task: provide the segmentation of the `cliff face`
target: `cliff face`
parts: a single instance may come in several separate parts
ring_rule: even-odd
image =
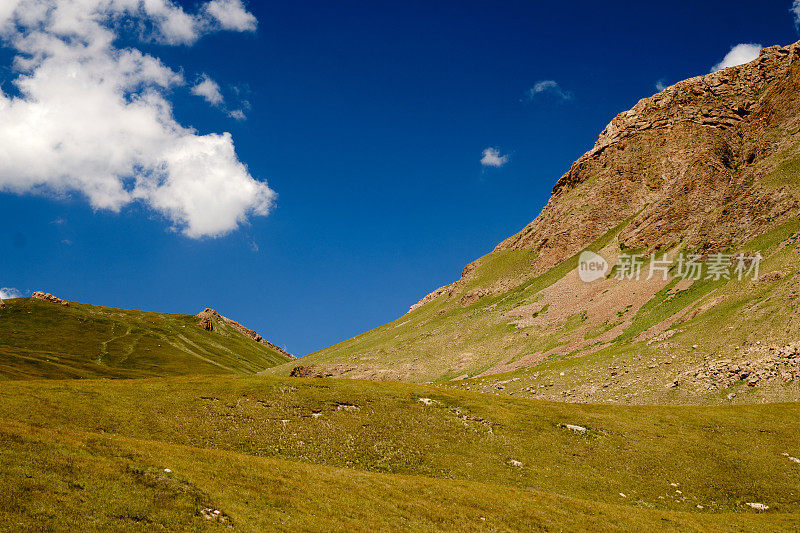
[[[539,275],[577,252],[621,222],[634,217],[618,238],[628,248],[669,248],[678,244],[708,252],[724,249],[746,241],[787,218],[798,206],[798,197],[794,195],[794,183],[768,179],[784,161],[800,153],[800,106],[800,42],[786,47],[774,46],[763,50],[757,61],[680,82],[649,98],[643,99],[632,109],[616,116],[601,134],[594,147],[574,163],[556,183],[550,200],[539,216],[518,233],[501,242],[494,251],[530,249],[538,254],[529,276]],[[411,309],[465,285],[475,267],[468,266],[456,284],[438,289]]]

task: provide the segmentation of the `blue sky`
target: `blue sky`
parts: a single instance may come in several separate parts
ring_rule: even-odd
[[[706,73],[739,43],[788,44],[798,39],[791,1],[691,2],[571,2],[489,1],[327,2],[245,2],[256,23],[242,10],[234,21],[190,1],[183,4],[186,13],[205,13],[194,35],[179,39],[146,38],[115,25],[116,49],[136,48],[182,78],[159,90],[179,126],[197,131],[182,138],[197,142],[228,131],[236,151],[197,194],[209,193],[231,210],[210,214],[206,204],[188,205],[198,167],[180,165],[159,152],[176,170],[134,198],[94,190],[79,164],[46,151],[62,149],[60,143],[45,144],[31,159],[19,159],[17,148],[0,149],[0,258],[0,285],[21,291],[46,290],[68,300],[135,309],[193,314],[211,306],[301,356],[396,318],[428,292],[458,278],[461,268],[531,221],[547,201],[552,185],[615,115],[656,92],[656,86]],[[21,72],[10,63],[21,45],[7,37],[0,57],[0,80],[7,98],[31,98],[13,84]],[[79,116],[47,134],[68,139],[95,127],[105,114],[100,96],[82,104],[99,107],[97,118]],[[176,141],[174,129],[147,136],[147,149],[156,151]],[[191,91],[206,75],[218,85],[222,101],[203,90],[215,104]],[[237,197],[232,186],[253,188],[261,203]],[[39,141],[1,126],[24,148]],[[2,116],[7,125],[31,110],[20,105],[18,115]],[[56,100],[61,89],[57,86],[40,92]],[[89,138],[88,146],[105,142],[106,134]],[[136,176],[121,176],[120,183],[129,189]],[[174,178],[183,188],[160,189]],[[486,163],[480,164],[487,147],[495,149]],[[238,0],[215,0],[234,8]],[[215,137],[222,154],[227,140]]]

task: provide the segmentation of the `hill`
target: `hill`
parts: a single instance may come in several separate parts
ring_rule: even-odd
[[[6,300],[0,310],[0,379],[139,378],[143,377],[200,374],[252,374],[294,358],[246,328],[209,310],[198,316],[155,313],[118,309],[64,301],[43,293],[35,293],[39,297]]]
[[[579,405],[510,398],[412,384],[223,376],[135,380],[9,381],[0,391],[0,489],[5,496],[0,515],[4,527],[20,530],[66,529],[119,530],[166,529],[303,530],[311,531],[395,529],[406,530],[607,530],[788,531],[800,525],[798,424],[800,409],[797,404],[694,408]]]
[[[796,310],[800,296],[800,222],[800,44],[765,48],[755,62],[677,83],[616,117],[602,133],[594,147],[571,166],[554,186],[552,197],[540,215],[523,230],[499,244],[495,250],[465,267],[459,281],[432,292],[396,321],[303,358],[302,365],[285,364],[268,373],[450,383],[455,387],[571,401],[650,403],[707,403],[797,400],[800,396],[796,349],[800,327]],[[589,284],[577,272],[581,253],[592,251],[609,264],[605,275]],[[757,276],[736,276],[737,257],[748,270],[759,256]],[[729,262],[724,277],[707,275],[719,257]],[[654,262],[668,260],[667,275],[647,275]],[[642,277],[627,276],[632,256],[638,258]],[[687,260],[702,269],[700,277],[687,276]]]

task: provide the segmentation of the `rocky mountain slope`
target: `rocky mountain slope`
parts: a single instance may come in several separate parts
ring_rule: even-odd
[[[292,354],[268,341],[255,331],[245,327],[239,323],[221,315],[213,309],[207,308],[197,315],[200,320],[198,325],[207,331],[215,331],[224,330],[229,327],[254,341],[267,347],[272,351],[281,354],[288,360],[297,359]]]
[[[575,162],[554,186],[551,198],[541,214],[520,232],[499,244],[494,251],[534,250],[538,257],[526,276],[538,275],[588,246],[619,223],[631,218],[616,238],[624,248],[670,249],[680,245],[693,249],[715,251],[742,244],[798,212],[800,182],[797,178],[800,131],[800,68],[800,42],[790,46],[765,48],[755,62],[683,81],[639,102],[634,108],[617,116],[602,132],[594,147]],[[451,295],[470,281],[477,264],[468,265],[459,281],[430,294],[417,306],[445,293]],[[507,284],[489,290],[502,290],[520,279],[514,276]]]
[[[66,301],[45,292],[35,292],[31,298],[6,300],[0,311],[0,379],[75,378],[135,378],[180,375],[227,374],[251,374],[295,358],[247,328],[214,312],[212,316],[206,311],[196,316],[141,312],[89,305]]]
[[[428,295],[397,321],[305,358],[295,374],[401,380],[450,382],[453,386],[563,400],[684,403],[797,399],[800,395],[795,357],[784,357],[800,338],[800,325],[794,312],[800,296],[800,222],[800,45],[767,47],[754,62],[680,82],[617,116],[601,134],[596,144],[556,182],[550,201],[537,218],[517,234],[500,243],[493,252],[466,266],[459,280]],[[680,259],[692,256],[705,267],[722,253],[762,257],[759,279],[681,278]],[[605,277],[589,284],[580,280],[577,269],[580,252],[598,252],[611,266]],[[617,279],[625,264],[616,264],[624,255],[641,254],[645,275],[638,279]],[[671,262],[667,276],[646,277],[652,253]],[[275,373],[291,372],[297,364],[274,368]]]

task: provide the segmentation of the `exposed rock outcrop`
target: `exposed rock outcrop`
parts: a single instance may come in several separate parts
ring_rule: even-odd
[[[267,346],[274,351],[278,352],[287,357],[293,359],[298,359],[286,351],[263,338],[259,333],[247,328],[239,323],[223,316],[211,308],[207,308],[196,316],[200,319],[198,326],[208,331],[215,331],[217,324],[225,324],[233,328],[254,341]]]
[[[207,331],[213,331],[214,329],[213,321],[210,315],[204,313],[199,314],[200,318],[199,326]]]
[[[461,276],[456,282],[438,289],[429,294],[416,304],[412,305],[409,310],[410,312],[434,300],[443,294],[451,295],[459,291],[467,282],[477,266],[477,261],[468,264],[463,268]]]
[[[333,377],[334,373],[330,371],[319,370],[313,365],[298,365],[291,370],[290,377],[313,378],[320,378]]]
[[[722,359],[706,363],[703,367],[689,370],[680,377],[690,383],[701,384],[707,384],[715,389],[729,388],[739,383],[745,383],[749,386],[754,387],[771,380],[780,380],[786,384],[800,379],[800,343],[794,343],[784,346],[773,346],[765,347],[758,345],[742,350],[730,359]]]
[[[60,304],[61,306],[68,307],[70,306],[69,302],[57,297],[52,294],[41,291],[36,291],[30,296],[33,298],[53,303]]]

